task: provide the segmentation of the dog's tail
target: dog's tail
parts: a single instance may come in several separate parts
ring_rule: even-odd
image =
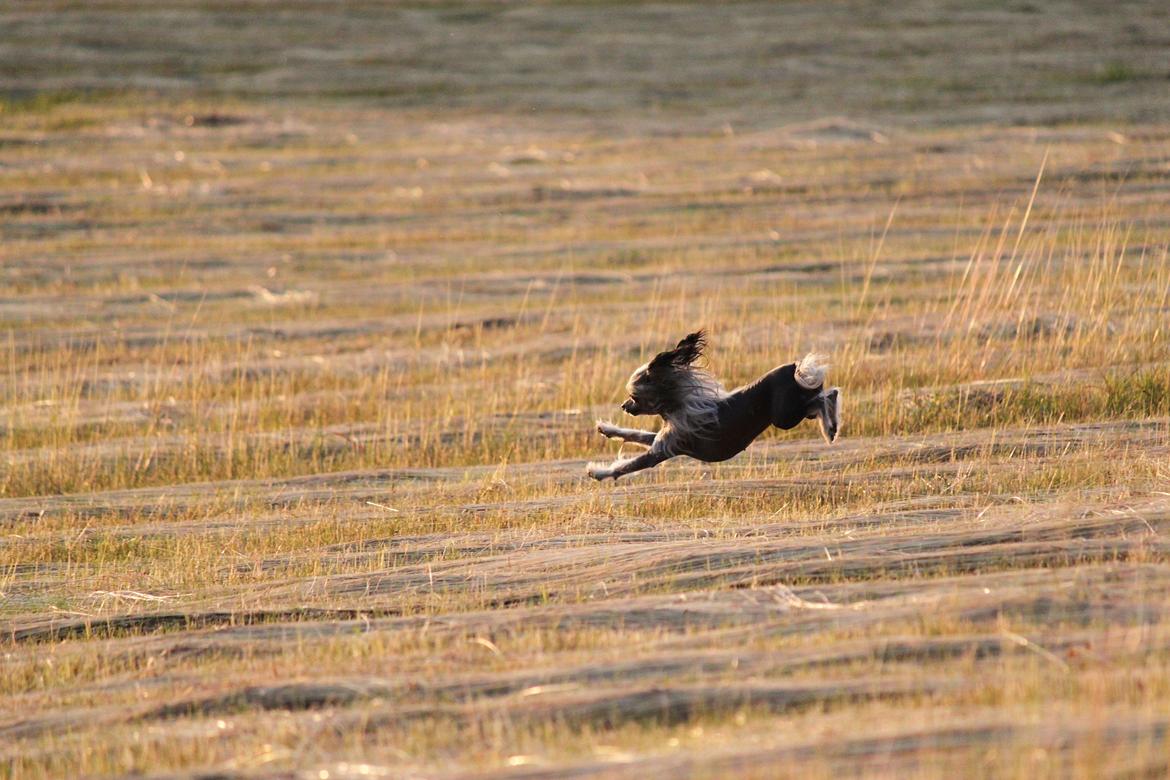
[[[815,390],[820,388],[824,382],[828,366],[823,356],[813,353],[809,353],[798,362],[795,371],[795,381],[803,388],[809,390]]]

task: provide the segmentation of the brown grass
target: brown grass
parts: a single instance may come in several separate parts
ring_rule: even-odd
[[[249,3],[165,3],[142,9],[118,1],[0,10],[0,487],[0,776],[361,777],[1159,776],[1168,770],[1170,534],[1170,226],[1166,221],[1169,123],[1158,5],[877,10],[866,4],[300,4],[283,12]],[[812,349],[829,354],[845,399],[843,439],[826,448],[810,427],[770,433],[727,464],[676,461],[614,485],[589,482],[583,464],[615,453],[592,420],[615,417],[627,371],[698,324],[712,332],[711,369],[731,386]]]

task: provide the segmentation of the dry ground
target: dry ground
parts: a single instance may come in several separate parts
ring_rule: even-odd
[[[0,9],[0,771],[5,776],[428,777],[1156,777],[1170,768],[1170,77],[1164,4],[838,4],[297,4],[22,2]],[[814,348],[829,354],[845,400],[842,440],[827,448],[810,427],[769,435],[725,465],[672,462],[614,485],[588,481],[583,464],[618,450],[592,431],[595,417],[620,418],[621,387],[630,368],[699,324],[712,331],[711,368],[732,386]]]

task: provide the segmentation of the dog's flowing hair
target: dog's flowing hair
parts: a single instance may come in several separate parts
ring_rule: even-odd
[[[642,398],[656,392],[662,401],[660,414],[680,437],[710,433],[718,425],[718,406],[729,395],[719,381],[704,368],[695,364],[707,346],[705,333],[700,330],[684,338],[674,350],[661,353],[631,376],[626,389],[632,399],[637,392]],[[656,373],[655,382],[647,382],[646,378],[652,368],[666,368]]]
[[[839,428],[839,391],[836,387],[826,392],[823,388],[827,367],[820,355],[810,354],[797,363],[780,366],[749,385],[728,392],[712,374],[697,364],[707,346],[706,333],[701,329],[680,340],[674,349],[662,352],[633,372],[626,386],[629,396],[621,408],[631,415],[659,415],[665,423],[658,432],[624,429],[599,421],[596,429],[603,435],[648,447],[648,451],[636,457],[607,464],[591,463],[587,472],[597,480],[619,477],[655,465],[676,455],[686,455],[709,463],[724,460],[738,454],[771,424],[784,429],[793,427],[804,419],[819,419],[824,438],[832,444]]]

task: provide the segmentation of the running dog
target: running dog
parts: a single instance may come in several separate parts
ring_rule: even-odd
[[[633,372],[626,386],[630,397],[620,407],[630,415],[659,415],[665,422],[658,432],[620,428],[598,420],[597,429],[604,436],[648,447],[648,451],[633,458],[588,464],[588,474],[596,480],[615,479],[653,466],[681,454],[706,462],[720,462],[738,454],[771,425],[790,430],[805,419],[817,419],[826,442],[833,443],[839,430],[839,388],[823,389],[827,366],[813,353],[798,362],[777,367],[747,386],[729,392],[707,371],[695,365],[706,347],[706,333],[701,329],[684,337],[673,350],[662,352]]]

